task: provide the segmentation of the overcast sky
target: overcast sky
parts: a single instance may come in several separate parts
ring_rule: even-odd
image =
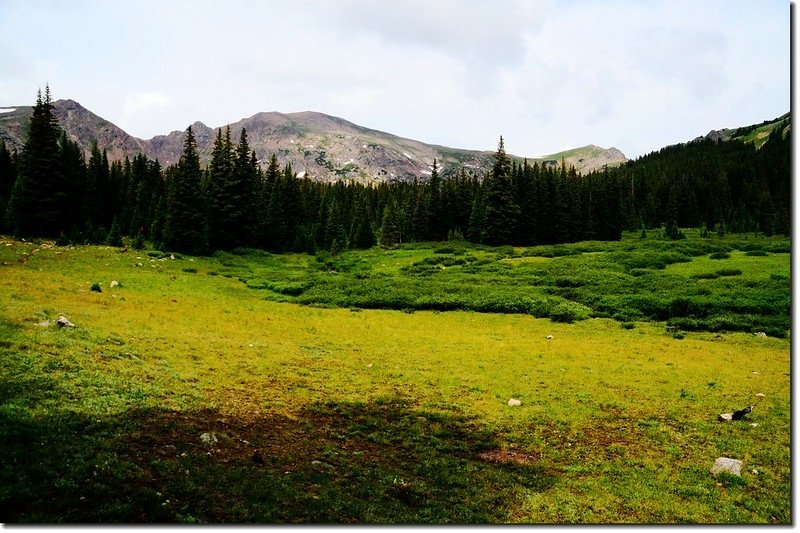
[[[213,128],[264,111],[318,111],[344,118],[360,125],[427,142],[462,148],[494,150],[502,133],[508,152],[523,156],[543,155],[587,144],[618,147],[630,158],[721,128],[759,123],[790,110],[790,4],[781,0],[474,0],[252,0],[168,1],[0,0],[0,106],[33,105],[37,89],[49,82],[54,99],[71,98],[141,139],[182,129],[198,119]]]

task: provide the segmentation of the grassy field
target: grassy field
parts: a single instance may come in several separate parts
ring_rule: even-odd
[[[0,240],[0,501],[0,521],[13,522],[589,523],[791,523],[789,287],[789,240],[736,236],[702,238],[688,231],[689,240],[673,242],[627,234],[621,242],[521,249],[472,247],[448,242],[337,255],[274,255],[244,250],[202,258],[102,247],[59,248],[49,244]],[[743,476],[713,477],[708,471],[720,455],[743,460]],[[719,424],[717,414],[755,404],[748,421]],[[77,327],[60,329],[52,323],[63,314]]]

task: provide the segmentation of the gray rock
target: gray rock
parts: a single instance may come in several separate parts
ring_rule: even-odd
[[[758,337],[764,338],[766,338],[769,336],[764,332],[758,332],[754,334]]]
[[[553,335],[548,335],[547,334],[546,339],[550,340],[554,339]]]
[[[519,406],[521,405],[521,401],[518,399],[512,398],[508,400],[508,405],[511,406]]]
[[[50,320],[45,320],[38,323],[38,325],[42,327],[48,327],[52,324]]]
[[[69,321],[66,317],[60,315],[56,322],[59,327],[66,327],[71,328],[75,327],[75,325]]]
[[[723,413],[718,416],[718,421],[725,422],[727,422],[732,421],[733,415],[733,413]]]
[[[205,444],[215,444],[218,442],[218,438],[212,433],[204,433],[200,435],[200,440]]]
[[[120,286],[119,282],[115,280],[112,280],[109,286],[111,287],[109,288],[115,288]]]
[[[742,461],[740,460],[724,457],[718,457],[710,471],[715,476],[721,473],[726,473],[738,476],[741,476]]]

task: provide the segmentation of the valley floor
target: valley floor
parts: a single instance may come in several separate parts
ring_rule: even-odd
[[[764,325],[774,328],[767,337],[737,327],[753,310],[728,310],[730,331],[706,315],[679,314],[660,320],[649,319],[631,298],[624,314],[602,309],[592,283],[559,259],[510,250],[433,251],[438,245],[358,252],[338,258],[241,253],[195,258],[105,247],[58,248],[47,242],[29,243],[0,238],[0,399],[0,522],[364,523],[791,523],[790,418],[790,341],[778,335],[789,319],[776,312]],[[613,283],[653,276],[673,309],[684,279],[701,292],[684,294],[689,306],[723,299],[727,291],[787,286],[790,256],[779,252],[747,255],[741,246],[731,246],[729,265],[704,256],[654,267],[627,265]],[[385,276],[418,276],[424,266],[464,268],[483,260],[492,273],[464,271],[437,284],[499,279],[497,303],[519,295],[510,268],[554,268],[552,290],[543,271],[519,271],[542,279],[538,289],[550,308],[532,314],[473,312],[473,301],[452,290],[454,311],[439,311],[420,295],[438,283],[433,271],[404,286],[408,297],[395,305],[359,305],[357,285],[387,288]],[[720,455],[743,460],[742,476],[712,476],[709,470]],[[720,423],[717,414],[755,405],[745,421]],[[584,243],[583,261],[622,251]],[[447,267],[426,257],[477,258]],[[739,275],[690,277],[727,266]],[[62,314],[76,326],[60,329],[54,322]],[[641,246],[634,238],[608,246]],[[330,272],[352,275],[352,282],[339,279]]]

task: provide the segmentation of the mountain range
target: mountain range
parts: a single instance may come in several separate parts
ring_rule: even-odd
[[[264,167],[274,153],[281,165],[289,163],[298,174],[320,181],[348,179],[364,182],[423,179],[430,175],[434,157],[443,176],[459,171],[462,167],[481,173],[492,166],[494,151],[475,151],[429,144],[357,125],[343,119],[316,112],[289,113],[263,112],[230,124],[233,142],[237,142],[242,128],[246,128],[249,144]],[[109,121],[93,113],[75,101],[67,99],[53,102],[53,113],[62,128],[88,155],[95,140],[101,149],[105,149],[111,162],[142,153],[166,166],[179,161],[186,131],[176,131],[144,140],[131,135]],[[562,160],[582,173],[623,163],[628,160],[620,150],[590,145],[530,160],[557,166]],[[0,137],[10,149],[19,149],[23,146],[32,110],[30,106],[0,108]],[[192,126],[202,163],[209,161],[217,129],[196,121]]]

